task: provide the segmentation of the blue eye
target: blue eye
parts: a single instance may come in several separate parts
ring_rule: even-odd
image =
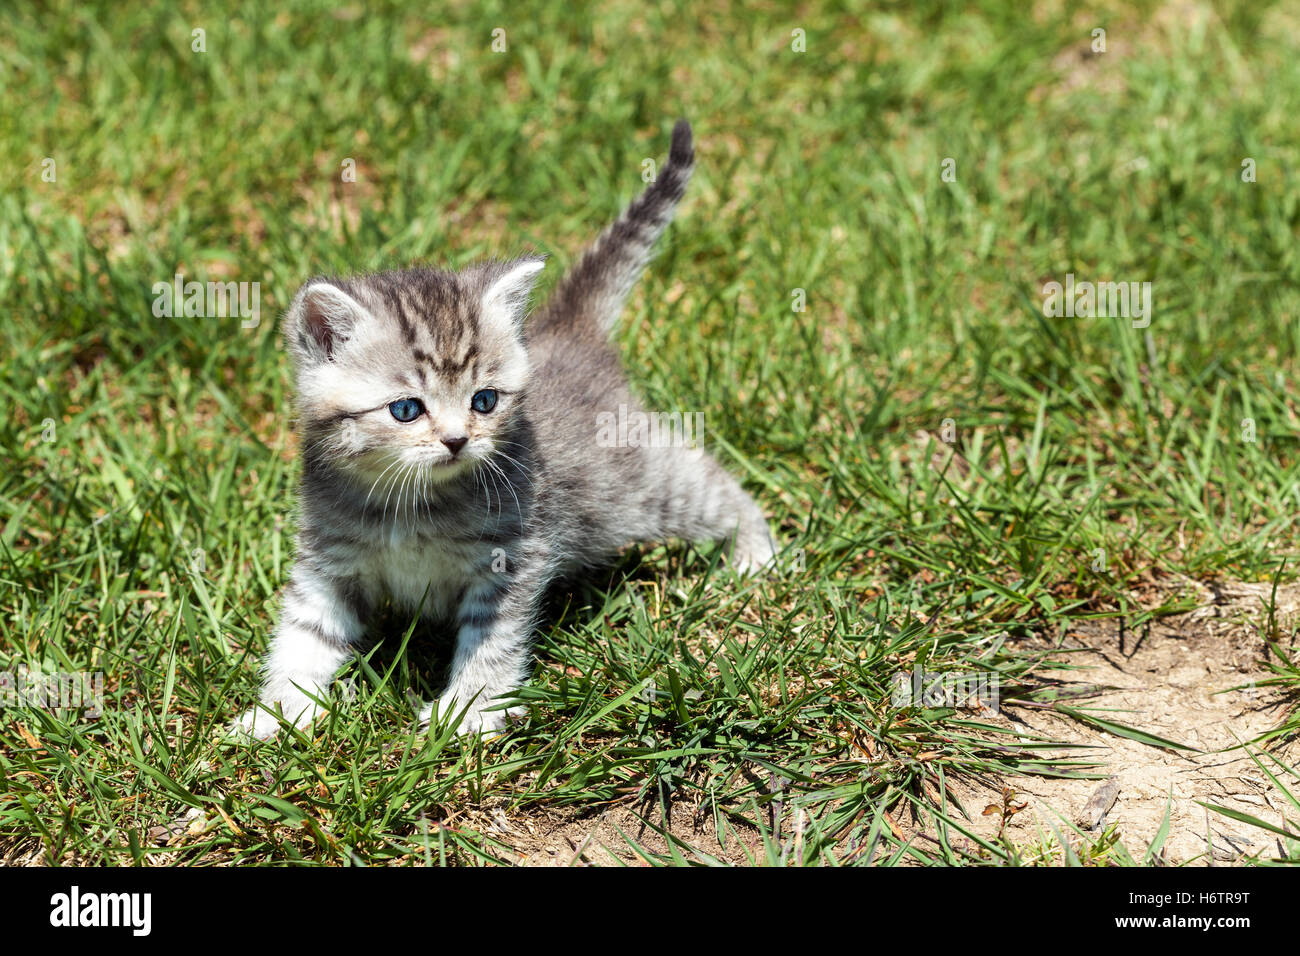
[[[390,412],[397,421],[405,423],[411,422],[424,412],[424,405],[417,399],[408,398],[392,402],[388,407]]]
[[[473,410],[479,413],[489,413],[495,408],[498,398],[498,394],[496,390],[490,388],[481,390],[475,393],[471,400],[471,406]]]

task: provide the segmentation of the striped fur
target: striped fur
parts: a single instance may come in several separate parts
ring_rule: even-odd
[[[763,514],[732,477],[702,450],[684,447],[609,446],[597,440],[600,415],[640,407],[630,392],[608,333],[685,190],[693,160],[689,124],[675,126],[669,158],[656,180],[582,256],[542,310],[526,323],[525,304],[543,261],[535,258],[483,263],[455,273],[422,268],[343,279],[313,279],[298,292],[285,321],[286,344],[293,358],[303,441],[297,555],[266,664],[262,701],[237,723],[237,729],[264,738],[279,728],[273,710],[301,726],[313,719],[335,673],[359,645],[373,609],[385,599],[453,625],[457,635],[449,686],[420,716],[455,713],[462,733],[500,729],[506,717],[497,700],[518,688],[529,674],[529,644],[541,598],[556,579],[605,562],[627,544],[675,538],[729,541],[734,564],[749,571],[770,562],[774,548]],[[397,422],[388,404],[418,398],[426,411],[412,422]],[[485,414],[470,407],[476,391],[495,389],[498,405]]]

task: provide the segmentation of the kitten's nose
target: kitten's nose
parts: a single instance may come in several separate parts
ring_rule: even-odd
[[[453,458],[457,455],[460,450],[467,444],[468,440],[466,436],[451,438],[442,438],[441,441],[449,450]]]

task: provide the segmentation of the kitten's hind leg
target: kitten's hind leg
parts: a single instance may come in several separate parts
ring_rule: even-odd
[[[688,540],[710,540],[727,542],[729,563],[741,574],[751,574],[770,566],[775,559],[776,547],[765,517],[750,495],[710,456],[701,449],[649,449],[648,470],[653,474],[658,472],[661,481],[660,538],[676,537]]]

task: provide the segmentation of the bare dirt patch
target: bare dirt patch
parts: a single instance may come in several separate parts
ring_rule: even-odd
[[[700,858],[685,845],[722,862],[738,865],[764,861],[762,842],[756,831],[741,827],[734,829],[724,844],[719,840],[711,825],[701,825],[686,808],[677,808],[668,821],[654,819],[653,810],[641,814],[628,804],[615,804],[601,811],[588,811],[577,815],[554,811],[509,819],[502,815],[486,831],[512,848],[520,866],[643,866],[649,863],[629,844],[629,838],[648,852],[664,856],[670,853],[669,842],[659,830],[665,831],[678,840],[679,851],[684,858],[698,862]]]
[[[1099,693],[1077,703],[1076,710],[1196,748],[1192,751],[1159,748],[1088,726],[1053,711],[1007,708],[1000,719],[1016,730],[1089,747],[1086,758],[1100,763],[1117,788],[1114,801],[1091,834],[1099,836],[1107,825],[1116,825],[1121,841],[1139,860],[1169,815],[1168,834],[1159,863],[1211,865],[1279,854],[1276,836],[1206,809],[1202,801],[1240,811],[1284,828],[1288,802],[1240,745],[1278,726],[1288,711],[1279,693],[1255,684],[1270,675],[1264,662],[1266,646],[1260,627],[1267,622],[1272,587],[1262,584],[1183,582],[1182,587],[1194,591],[1199,605],[1189,613],[1163,618],[1137,633],[1110,622],[1070,632],[1068,660],[1079,669],[1074,679],[1098,686]],[[1085,826],[1097,815],[1084,810],[1103,781],[1009,777],[996,783],[1016,790],[1016,802],[1029,805],[1010,820],[1005,834],[1018,843],[1070,832],[1066,822]],[[973,818],[971,829],[982,836],[996,836],[999,816],[975,816],[988,805],[1003,802],[998,786],[958,786],[954,790]],[[1274,618],[1287,634],[1300,609],[1300,586],[1278,589]],[[1272,751],[1293,767],[1300,749],[1293,740]]]
[[[997,837],[1000,817],[979,815],[986,806],[1003,804],[1003,787],[1015,791],[1013,804],[1025,806],[1008,821],[1004,834],[1030,857],[1060,862],[1059,838],[1079,849],[1113,827],[1121,843],[1139,861],[1167,821],[1167,835],[1153,864],[1225,865],[1283,854],[1273,834],[1206,809],[1203,802],[1222,806],[1288,829],[1295,810],[1241,745],[1280,725],[1294,704],[1272,688],[1258,686],[1268,676],[1265,633],[1274,591],[1268,584],[1179,582],[1152,586],[1133,596],[1142,607],[1161,606],[1172,587],[1197,603],[1188,613],[1160,618],[1135,631],[1113,620],[1071,629],[1059,659],[1070,663],[1069,684],[1090,693],[1067,703],[1072,709],[1188,746],[1188,750],[1156,747],[1093,727],[1051,710],[1009,706],[992,721],[1026,737],[1047,738],[1083,748],[1058,752],[1072,760],[1095,763],[1098,779],[1057,779],[1023,776],[949,782],[950,790],[971,817],[961,825],[986,839]],[[647,865],[627,839],[655,854],[668,856],[668,842],[655,826],[665,829],[685,845],[733,866],[764,861],[759,833],[739,826],[720,842],[709,821],[696,820],[689,807],[677,806],[670,821],[657,820],[655,811],[620,802],[601,810],[536,809],[522,814],[499,813],[482,830],[506,846],[518,864],[528,866]],[[1277,589],[1272,619],[1280,634],[1291,635],[1300,621],[1300,584]],[[1291,767],[1300,762],[1300,742],[1269,745]],[[899,821],[903,829],[916,835],[920,820]]]

